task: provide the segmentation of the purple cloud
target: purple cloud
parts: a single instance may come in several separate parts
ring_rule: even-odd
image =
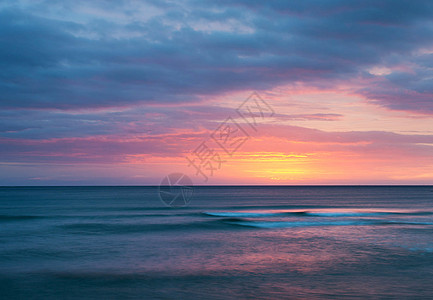
[[[278,85],[302,82],[312,85],[332,87],[336,81],[363,76],[365,69],[385,61],[392,55],[399,54],[403,61],[415,51],[432,45],[432,28],[429,16],[433,11],[433,5],[427,1],[408,2],[404,1],[367,2],[349,1],[311,1],[300,3],[284,2],[227,1],[217,5],[212,2],[179,2],[170,8],[163,3],[144,2],[143,9],[161,11],[142,20],[139,15],[131,15],[134,3],[126,1],[116,5],[117,15],[113,16],[112,8],[103,3],[98,5],[77,1],[76,6],[47,2],[37,5],[18,6],[10,2],[0,13],[0,32],[3,42],[0,58],[2,70],[0,89],[0,108],[52,108],[65,109],[122,106],[138,103],[179,103],[199,101],[203,96],[248,89],[269,89]],[[389,107],[394,107],[381,94],[372,92],[364,95]],[[407,84],[402,87],[409,90],[417,89],[427,74],[418,73],[417,83]],[[43,12],[50,5],[55,5],[60,15]],[[93,15],[81,13],[89,7],[101,13]],[[431,102],[427,97],[424,109],[431,110]]]

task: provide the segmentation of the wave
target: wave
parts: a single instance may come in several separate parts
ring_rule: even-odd
[[[0,221],[16,221],[25,220],[40,219],[45,218],[44,216],[40,216],[22,215],[0,215]]]
[[[290,228],[297,227],[320,226],[338,226],[359,225],[363,225],[372,224],[367,222],[351,221],[346,221],[324,222],[270,222],[266,222],[244,221],[238,222],[229,222],[233,225],[252,227],[261,228]]]
[[[208,216],[219,217],[242,217],[247,218],[262,217],[266,217],[279,216],[283,213],[262,213],[242,212],[204,212],[203,214]]]
[[[174,223],[161,223],[143,224],[125,223],[121,224],[115,223],[77,223],[58,225],[57,228],[72,234],[89,234],[91,235],[108,234],[141,233],[163,231],[176,231],[195,230],[206,229],[206,230],[230,228],[231,227],[230,222],[241,222],[247,220],[240,218],[226,218],[222,219],[203,221],[180,222]]]
[[[265,212],[248,212],[235,211],[231,212],[203,212],[204,215],[216,217],[237,217],[252,218],[275,217],[294,216],[317,217],[365,217],[374,216],[397,215],[417,216],[428,215],[433,215],[433,212],[428,211],[414,212],[396,212],[384,211],[362,212],[324,212],[302,211],[297,211]]]
[[[207,216],[218,217],[231,217],[252,218],[275,217],[294,216],[307,216],[310,214],[306,211],[301,211],[289,212],[285,211],[287,212],[268,212],[270,213],[262,212],[203,212],[203,214]]]
[[[433,225],[432,220],[418,220],[419,216],[433,215],[432,211],[389,211],[379,210],[375,211],[347,210],[336,210],[332,211],[328,210],[318,210],[280,211],[270,210],[268,211],[218,211],[204,212],[203,215],[218,218],[223,222],[236,226],[263,228],[286,228],[316,226],[356,226],[375,225],[379,226],[384,225]],[[226,218],[239,218],[242,220],[229,220]]]
[[[292,228],[296,227],[323,226],[355,226],[378,225],[433,225],[433,222],[410,222],[399,221],[371,220],[352,220],[321,222],[291,221],[270,221],[266,222],[248,221],[242,220],[244,221],[228,221],[227,223],[238,226],[254,227],[259,228]]]

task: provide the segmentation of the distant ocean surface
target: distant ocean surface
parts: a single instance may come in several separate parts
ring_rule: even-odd
[[[308,186],[288,187],[221,186],[217,187],[196,187],[189,207],[175,209],[165,207],[158,198],[157,187],[0,187],[0,299],[433,299],[433,186],[354,187],[349,186],[331,187]]]

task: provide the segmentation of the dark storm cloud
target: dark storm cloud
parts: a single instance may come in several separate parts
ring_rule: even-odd
[[[0,108],[55,108],[60,109],[93,108],[117,106],[125,107],[136,103],[181,103],[199,101],[203,96],[248,89],[269,89],[278,85],[299,82],[321,87],[332,87],[335,83],[350,79],[376,77],[366,73],[366,69],[379,64],[390,63],[389,56],[399,57],[392,63],[417,65],[416,75],[392,74],[382,78],[378,88],[365,87],[361,92],[372,100],[392,108],[433,112],[429,81],[431,60],[425,55],[413,56],[414,51],[432,46],[432,24],[430,20],[433,10],[431,1],[239,1],[141,2],[122,1],[116,2],[105,1],[94,4],[79,1],[66,4],[59,2],[46,2],[41,4],[5,5],[0,15],[0,64],[2,68],[0,87]],[[416,93],[415,101],[394,93],[395,87]],[[151,8],[159,11],[144,18],[133,11],[140,8],[145,15]]]

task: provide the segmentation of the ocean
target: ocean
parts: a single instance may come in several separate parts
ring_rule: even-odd
[[[180,208],[168,208],[159,200],[157,187],[0,187],[0,299],[433,299],[433,186],[202,186],[196,187],[189,206]]]

